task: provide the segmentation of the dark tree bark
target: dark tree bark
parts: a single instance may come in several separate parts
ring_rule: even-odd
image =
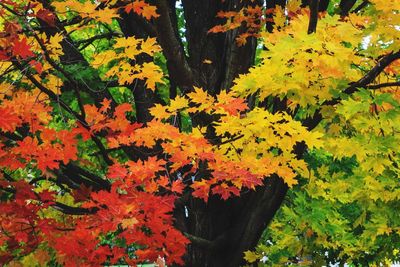
[[[347,16],[352,8],[355,4],[358,1],[354,0],[342,0],[339,5],[340,11],[341,9],[340,14],[342,16]]]

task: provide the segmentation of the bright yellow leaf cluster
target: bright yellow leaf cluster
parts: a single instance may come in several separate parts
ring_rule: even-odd
[[[117,38],[112,50],[106,50],[94,55],[91,63],[94,68],[99,68],[112,62],[118,61],[118,64],[114,64],[106,73],[104,77],[108,78],[117,77],[120,85],[131,84],[136,79],[145,80],[148,88],[154,91],[156,87],[156,83],[164,83],[162,79],[163,75],[161,68],[153,62],[146,62],[142,64],[136,64],[132,63],[138,55],[143,54],[153,57],[155,53],[162,51],[160,47],[156,42],[155,38],[140,39],[133,37],[129,37],[125,38],[121,37],[122,38]]]
[[[119,16],[116,9],[107,7],[103,8],[97,8],[97,4],[89,0],[83,1],[68,0],[63,2],[52,2],[52,6],[55,7],[56,11],[61,14],[65,14],[67,12],[78,12],[81,17],[86,18],[94,19],[100,22],[104,23],[111,24],[113,18],[118,18]]]
[[[309,17],[303,14],[291,20],[289,25],[285,27],[280,31],[276,31],[272,34],[264,33],[264,44],[267,49],[263,51],[261,64],[250,69],[249,73],[240,76],[235,82],[233,90],[243,97],[257,92],[262,100],[270,96],[286,96],[290,101],[292,109],[298,105],[304,107],[317,105],[332,98],[335,93],[339,93],[346,81],[356,80],[359,76],[357,71],[352,68],[351,64],[358,64],[362,58],[357,56],[356,46],[362,41],[362,32],[348,23],[341,21],[338,16],[327,16],[318,22],[319,32],[309,35],[305,30],[309,22]]]

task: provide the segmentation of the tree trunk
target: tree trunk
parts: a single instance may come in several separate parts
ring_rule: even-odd
[[[243,260],[244,252],[255,247],[262,233],[275,214],[282,202],[287,191],[287,187],[279,177],[273,177],[267,179],[263,187],[257,187],[256,191],[251,191],[244,194],[239,198],[234,198],[224,201],[212,196],[207,204],[197,199],[190,199],[187,205],[178,207],[176,211],[177,214],[178,226],[186,228],[180,230],[187,231],[192,242],[189,246],[185,259],[185,266],[239,266],[245,263]]]
[[[254,191],[245,192],[240,198],[234,198],[224,201],[214,195],[206,203],[189,195],[182,202],[177,204],[175,212],[176,225],[180,230],[188,235],[192,242],[189,246],[185,259],[185,266],[239,266],[243,264],[243,252],[254,248],[267,225],[271,220],[282,202],[287,191],[287,187],[279,177],[266,178],[265,184]],[[213,95],[217,94],[222,90],[230,88],[234,79],[240,74],[245,73],[254,63],[257,42],[256,38],[249,38],[246,45],[239,47],[235,40],[238,35],[243,32],[243,28],[219,34],[208,33],[209,29],[222,22],[216,16],[217,12],[224,10],[240,10],[244,5],[253,4],[263,5],[263,1],[242,1],[236,0],[226,1],[204,0],[200,1],[184,0],[183,5],[188,52],[185,56],[180,40],[175,40],[175,44],[181,46],[172,48],[174,41],[166,40],[161,37],[160,44],[164,45],[163,50],[181,51],[174,54],[180,56],[185,62],[180,63],[181,68],[173,64],[176,58],[168,58],[171,53],[165,52],[171,81],[183,80],[174,75],[191,75],[192,84],[203,88]],[[207,126],[207,118],[203,117],[193,123]],[[177,36],[176,29],[170,29],[170,37]],[[165,22],[157,28],[163,27],[162,32],[166,33]],[[178,82],[177,87],[184,87],[188,84]],[[158,5],[159,11],[163,16],[162,6]],[[209,60],[212,64],[205,64],[203,60]],[[209,139],[216,139],[210,132]],[[171,17],[174,12],[167,12]],[[186,70],[189,64],[190,71]],[[170,3],[170,8],[175,5]]]

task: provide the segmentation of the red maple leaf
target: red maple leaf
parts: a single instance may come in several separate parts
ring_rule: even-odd
[[[39,73],[37,74],[42,74],[43,70],[43,66],[42,63],[35,60],[31,60],[29,63],[31,66],[32,67]]]
[[[175,180],[177,181],[173,181],[171,187],[171,191],[178,194],[182,194],[183,190],[185,186],[181,180]]]
[[[194,182],[191,186],[194,190],[195,191],[191,194],[195,197],[197,197],[203,199],[204,202],[207,202],[208,200],[210,189],[210,181],[205,180],[203,179],[204,180]]]
[[[34,55],[34,54],[31,50],[31,46],[27,43],[27,39],[23,37],[21,41],[17,40],[14,43],[13,49],[13,53],[15,56],[19,56],[23,59],[25,59],[29,57],[33,57]]]
[[[50,11],[46,9],[41,9],[37,12],[36,17],[47,23],[49,26],[54,27],[55,25],[55,18],[54,14]]]
[[[21,119],[17,116],[19,115],[14,114],[10,108],[2,108],[4,109],[0,109],[0,114],[2,114],[0,117],[0,129],[2,129],[4,131],[8,131],[12,132],[15,131],[16,127],[21,123]]]

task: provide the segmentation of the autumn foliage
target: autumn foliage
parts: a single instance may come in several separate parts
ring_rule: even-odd
[[[353,14],[337,1],[330,1],[330,9],[320,10],[296,0],[264,6],[264,1],[236,1],[241,4],[232,8],[224,1],[216,1],[221,10],[212,15],[216,21],[203,32],[206,39],[235,33],[228,44],[236,49],[250,49],[257,58],[244,70],[238,70],[229,82],[209,86],[207,72],[220,63],[207,52],[195,62],[190,61],[196,48],[194,44],[185,45],[177,22],[172,17],[172,10],[182,22],[182,12],[190,13],[189,3],[183,2],[183,12],[163,1],[82,1],[0,0],[0,6],[0,243],[0,264],[23,262],[41,266],[52,263],[68,266],[132,265],[165,260],[166,264],[194,265],[189,253],[206,246],[231,249],[233,240],[239,244],[246,229],[252,229],[251,213],[257,218],[254,236],[236,251],[236,261],[224,258],[224,266],[237,266],[244,256],[249,263],[261,259],[265,253],[276,253],[268,249],[251,252],[265,227],[281,204],[288,189],[299,190],[312,199],[334,200],[335,186],[343,182],[336,200],[350,205],[345,192],[354,200],[369,204],[371,211],[376,200],[386,204],[398,201],[399,154],[400,127],[399,60],[400,56],[399,1],[370,1]],[[297,229],[310,240],[318,235],[319,249],[342,251],[344,259],[358,259],[354,250],[363,248],[360,244],[329,246],[330,234],[299,220]],[[189,225],[205,226],[207,219],[196,220],[211,210],[216,218],[232,207],[232,215],[226,215],[228,234],[201,231]],[[323,180],[334,172],[329,166],[334,160],[355,160],[351,170],[333,180]],[[380,234],[399,234],[400,225],[394,217],[380,225]],[[291,241],[282,241],[276,235],[287,230],[277,223],[272,225],[275,242],[282,242],[282,251]],[[147,34],[132,34],[124,23],[131,20],[145,30]],[[361,187],[373,184],[374,194],[350,190]],[[314,166],[310,154],[321,158],[322,166]],[[170,26],[176,26],[176,32],[168,32]],[[299,257],[300,249],[291,252]]]

